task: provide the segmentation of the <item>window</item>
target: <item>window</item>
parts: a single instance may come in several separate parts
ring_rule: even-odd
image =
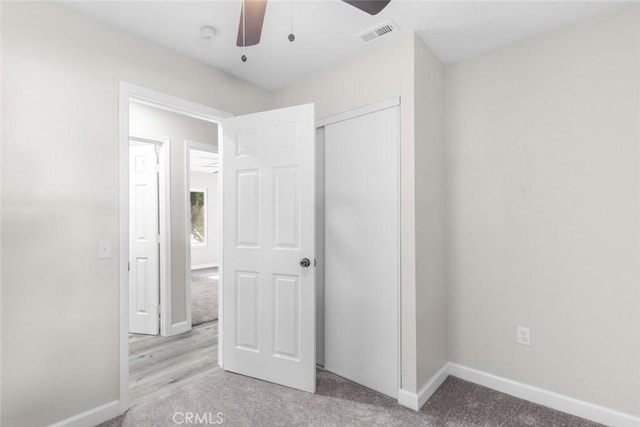
[[[207,244],[206,233],[206,190],[192,189],[190,193],[191,213],[191,242],[192,246],[199,246]]]

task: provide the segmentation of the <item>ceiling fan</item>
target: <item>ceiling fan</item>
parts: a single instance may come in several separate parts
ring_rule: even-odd
[[[237,47],[243,47],[252,46],[259,43],[267,4],[267,0],[243,0],[237,39]],[[346,3],[359,9],[371,15],[376,15],[388,5],[391,0],[341,0]],[[293,34],[289,34],[289,40],[293,41]],[[242,56],[244,61],[246,57]]]

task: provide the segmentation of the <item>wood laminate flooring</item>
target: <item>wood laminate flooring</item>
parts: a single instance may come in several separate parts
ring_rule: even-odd
[[[134,406],[152,396],[156,398],[171,394],[176,388],[194,379],[210,372],[218,367],[218,321],[212,321],[195,326],[188,332],[174,336],[168,337],[134,334],[129,334],[129,388],[130,406]]]

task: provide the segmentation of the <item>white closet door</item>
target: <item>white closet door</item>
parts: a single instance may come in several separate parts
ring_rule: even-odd
[[[396,399],[399,388],[399,159],[399,108],[392,107],[325,126],[324,135],[325,153],[325,214],[324,223],[325,287],[324,291],[325,311],[325,369]]]

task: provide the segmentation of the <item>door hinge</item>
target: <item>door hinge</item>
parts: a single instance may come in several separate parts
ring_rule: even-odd
[[[128,270],[130,273],[130,262],[128,262]]]

